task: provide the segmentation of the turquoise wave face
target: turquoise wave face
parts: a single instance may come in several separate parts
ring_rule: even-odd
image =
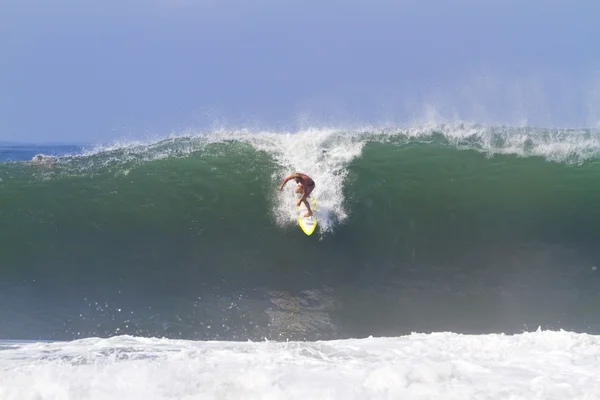
[[[599,188],[600,169],[591,150],[578,153],[574,148],[530,132],[520,154],[510,142],[519,132],[512,137],[491,140],[465,135],[459,142],[443,131],[425,135],[329,132],[292,136],[264,134],[219,138],[181,138],[144,145],[118,146],[37,163],[0,163],[2,202],[0,210],[1,286],[28,313],[33,293],[44,292],[48,304],[67,303],[44,313],[58,313],[50,331],[61,338],[77,332],[109,334],[116,317],[119,332],[215,337],[215,322],[210,331],[197,324],[192,328],[174,320],[193,318],[214,321],[225,306],[222,299],[243,304],[244,311],[228,317],[237,327],[223,323],[219,335],[276,335],[297,325],[297,334],[334,336],[422,329],[443,329],[455,325],[449,317],[438,317],[436,325],[426,313],[454,315],[473,301],[482,308],[473,311],[480,322],[487,317],[487,326],[511,326],[535,322],[540,310],[534,304],[558,305],[542,322],[569,321],[563,310],[598,298],[591,284],[598,256]],[[296,225],[294,185],[277,192],[281,179],[296,169],[315,178],[321,225],[316,234],[307,238]],[[82,320],[71,317],[84,301],[88,310],[90,292],[103,303],[116,298],[146,320],[127,324],[117,311]],[[305,322],[286,323],[288,308],[310,312]],[[572,326],[596,326],[583,305]],[[305,294],[293,301],[281,293],[298,293],[317,289],[316,300]],[[161,311],[160,323],[144,304],[153,304],[153,311],[168,303],[171,309]],[[195,303],[211,298],[207,312],[198,317]],[[539,155],[541,143],[556,143],[547,158]],[[515,304],[527,300],[533,308],[519,316]],[[27,331],[16,319],[7,333]],[[563,149],[563,159],[558,163],[557,148]],[[484,329],[471,320],[470,330]],[[552,296],[561,292],[562,306]],[[275,318],[280,330],[270,331]],[[327,316],[313,314],[325,308]],[[58,319],[68,327],[57,328]],[[590,144],[591,135],[580,139]],[[81,294],[66,298],[68,292]]]

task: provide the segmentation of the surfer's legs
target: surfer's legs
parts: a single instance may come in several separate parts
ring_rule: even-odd
[[[303,201],[308,211],[304,216],[304,217],[308,217],[312,215],[313,215],[309,202],[308,203],[307,198],[304,194],[297,203],[298,208]]]
[[[313,215],[313,213],[309,203],[307,199],[313,190],[314,189],[314,185],[311,186],[307,186],[306,191],[304,189],[302,185],[301,185],[297,188],[296,193],[302,193],[302,195],[301,199],[297,202],[297,206],[301,206],[300,205],[303,201],[308,211],[304,216],[305,217],[309,217]]]
[[[314,190],[315,186],[313,185],[309,186],[307,186],[307,189],[305,193],[305,197],[308,198],[313,190]]]
[[[307,201],[306,197],[304,197],[300,200],[303,201],[308,211],[304,216],[305,217],[309,217],[313,215],[313,213],[308,201]]]

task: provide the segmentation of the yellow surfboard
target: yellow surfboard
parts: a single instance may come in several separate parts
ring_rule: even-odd
[[[315,230],[317,225],[316,210],[316,201],[313,197],[311,203],[312,212],[313,210],[313,215],[309,217],[303,217],[308,211],[303,201],[298,208],[298,223],[300,227],[306,235],[310,236]]]

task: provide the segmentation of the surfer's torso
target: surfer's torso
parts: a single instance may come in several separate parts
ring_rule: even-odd
[[[310,187],[314,187],[315,183],[313,179],[306,175],[301,173],[296,173],[294,179],[295,177],[296,182],[304,185]]]

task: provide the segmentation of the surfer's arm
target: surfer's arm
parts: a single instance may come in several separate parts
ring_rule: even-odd
[[[283,182],[281,184],[279,188],[280,192],[282,190],[286,183],[290,180],[295,178],[296,177],[296,173],[285,178]]]

